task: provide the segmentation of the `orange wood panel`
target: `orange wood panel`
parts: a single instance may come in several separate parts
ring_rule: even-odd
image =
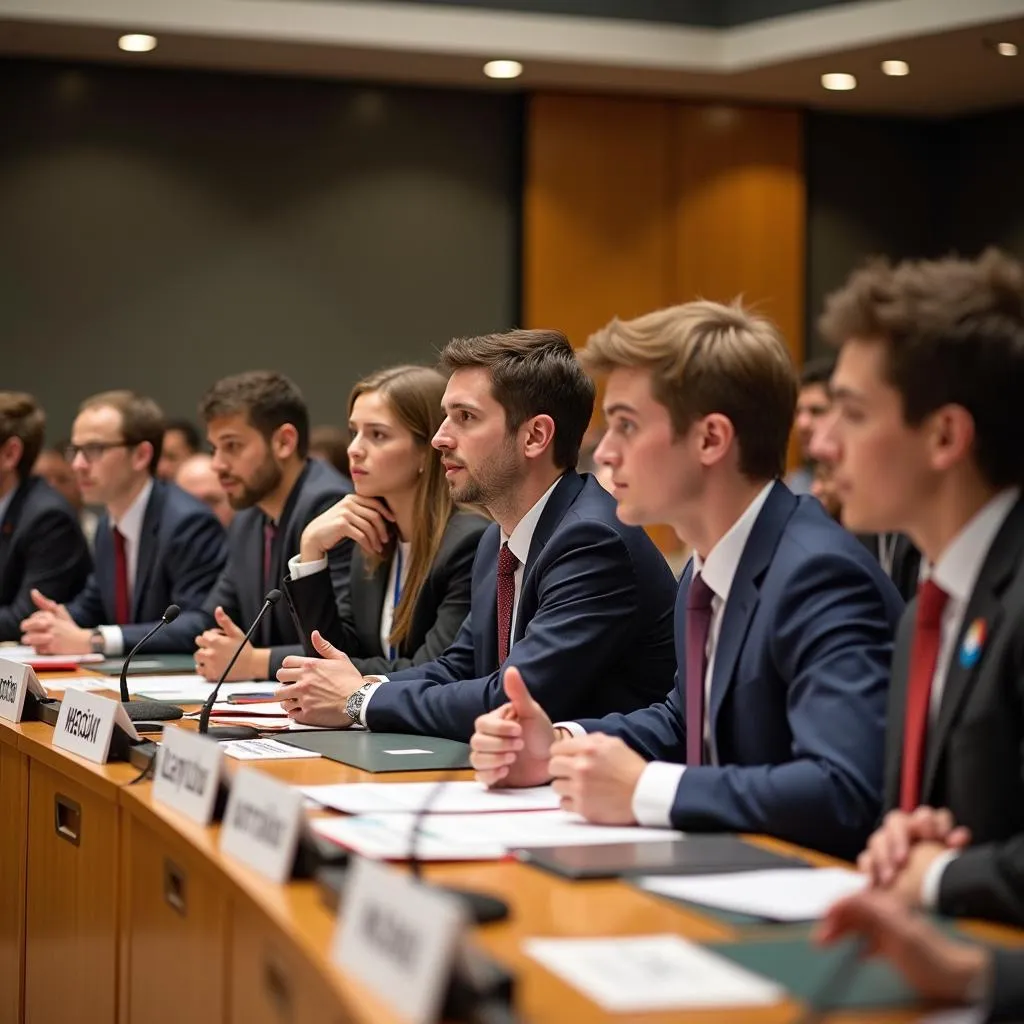
[[[15,734],[5,730],[0,737],[0,866],[0,1021],[19,1022],[23,1020],[26,866],[28,826],[28,760],[17,748]]]

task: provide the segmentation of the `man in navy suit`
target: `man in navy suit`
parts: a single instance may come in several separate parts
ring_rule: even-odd
[[[68,455],[86,502],[106,507],[95,537],[95,567],[82,591],[65,606],[36,589],[31,596],[39,610],[22,623],[25,642],[44,654],[102,653],[112,657],[126,652],[155,625],[171,602],[182,609],[177,619],[154,636],[148,649],[154,652],[185,652],[191,649],[193,636],[213,621],[201,607],[225,560],[224,530],[207,507],[178,488],[153,478],[164,430],[163,413],[152,399],[121,390],[98,394],[84,401],[74,422]]]
[[[623,323],[616,321],[590,339],[582,359],[594,372],[609,373],[604,402],[608,428],[595,457],[610,465],[619,518],[632,523],[669,522],[696,553],[682,576],[676,607],[677,683],[665,702],[635,712],[554,725],[521,686],[530,676],[509,671],[504,681],[509,702],[477,722],[471,746],[478,775],[487,785],[531,785],[554,779],[564,807],[597,822],[768,834],[849,858],[856,853],[874,823],[880,805],[886,697],[893,632],[903,604],[896,590],[861,543],[829,518],[815,498],[796,498],[780,480],[795,405],[796,376],[783,342],[771,323],[734,306],[698,301]]]
[[[33,611],[32,589],[41,589],[53,593],[57,601],[73,597],[84,585],[92,566],[88,548],[74,509],[42,479],[32,475],[32,468],[42,448],[46,416],[30,394],[0,391],[0,641],[17,640],[21,634],[20,622]]]
[[[213,451],[212,465],[230,504],[237,513],[228,532],[228,562],[203,607],[216,618],[216,626],[195,637],[197,670],[209,680],[218,680],[262,605],[265,593],[280,586],[290,556],[298,552],[304,526],[352,491],[350,481],[325,462],[308,458],[309,416],[302,394],[292,380],[277,372],[253,371],[221,379],[204,396],[200,410]],[[288,654],[302,654],[303,647],[286,602],[281,601],[267,612],[252,640],[239,655],[229,679],[272,679]],[[352,542],[344,542],[331,551],[328,559],[331,581],[336,599],[346,594]]]
[[[613,498],[591,477],[575,473],[582,438],[593,410],[594,390],[564,335],[556,331],[515,331],[505,334],[451,341],[442,355],[441,367],[450,377],[444,398],[446,417],[432,442],[440,453],[455,501],[484,507],[497,522],[480,539],[472,576],[470,613],[453,644],[436,660],[386,678],[363,679],[343,654],[335,652],[327,659],[289,658],[278,675],[284,707],[299,721],[344,727],[358,721],[370,729],[469,739],[475,718],[503,700],[499,672],[504,665],[518,665],[528,677],[534,697],[555,716],[596,714],[642,707],[664,697],[673,680],[672,610],[675,582],[667,563],[643,531],[618,521]]]

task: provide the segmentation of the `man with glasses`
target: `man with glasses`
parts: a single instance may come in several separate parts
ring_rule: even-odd
[[[150,641],[152,652],[191,652],[196,634],[213,625],[212,617],[201,609],[227,558],[223,528],[208,507],[176,486],[154,479],[164,431],[164,415],[153,400],[121,389],[95,395],[82,403],[72,429],[72,441],[66,453],[86,502],[105,506],[97,532],[94,569],[81,592],[65,606],[35,589],[31,595],[38,610],[22,623],[23,641],[42,654],[102,653],[112,657],[129,651],[160,618],[168,604],[178,604],[182,614]]]

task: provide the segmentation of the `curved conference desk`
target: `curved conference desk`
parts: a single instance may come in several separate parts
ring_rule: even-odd
[[[327,954],[337,921],[309,880],[276,885],[219,852],[217,825],[202,828],[152,800],[151,782],[133,783],[138,770],[121,762],[101,767],[52,747],[50,726],[40,723],[10,724],[0,721],[0,1023],[153,1024],[306,1024],[387,1024],[398,1019],[392,1011],[332,965]],[[521,948],[524,938],[677,933],[699,941],[757,938],[757,930],[737,931],[734,927],[615,882],[568,882],[515,862],[431,866],[424,870],[428,878],[496,894],[510,903],[509,921],[477,928],[470,941],[517,975],[516,1013],[533,1024],[613,1020],[782,1022],[798,1020],[801,1007],[794,1001],[759,1010],[611,1016],[526,957]],[[313,784],[369,779],[366,773],[323,759],[249,763],[290,783]],[[876,1012],[830,1016],[835,1021],[910,1021],[920,1012]],[[1009,944],[1024,942],[1024,935],[1007,929],[976,926],[978,937]],[[436,774],[373,775],[374,781],[427,781]],[[764,840],[785,853],[793,848]]]

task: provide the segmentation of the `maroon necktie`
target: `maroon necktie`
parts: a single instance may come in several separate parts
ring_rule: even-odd
[[[115,567],[115,618],[117,625],[131,623],[127,558],[125,537],[115,525],[112,530],[114,545]]]
[[[497,610],[498,632],[498,654],[499,666],[507,659],[510,647],[511,627],[515,588],[514,574],[520,562],[504,542],[500,548],[497,567]]]
[[[949,596],[930,579],[919,587],[907,689],[900,798],[900,809],[908,813],[920,804],[922,774],[931,692],[940,646],[942,614]]]
[[[268,520],[264,525],[263,575],[263,587],[264,591],[270,590],[273,552],[273,545],[276,535],[276,526],[273,522]]]
[[[687,766],[699,766],[703,761],[704,707],[705,679],[708,660],[706,651],[712,612],[711,603],[714,593],[703,580],[701,574],[695,574],[691,581],[686,600],[685,640],[686,646],[686,710]]]

